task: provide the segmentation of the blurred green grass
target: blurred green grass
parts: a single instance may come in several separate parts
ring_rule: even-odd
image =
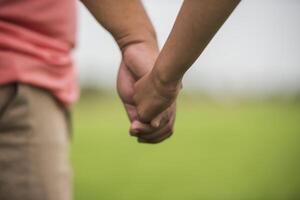
[[[222,103],[195,96],[184,96],[179,99],[175,132],[172,138],[158,145],[148,145],[136,143],[135,138],[129,136],[128,131],[129,124],[121,104],[116,96],[96,95],[83,95],[80,101],[75,108],[73,123],[74,131],[72,142],[72,161],[74,169],[75,200],[197,200],[295,200],[300,199],[300,164],[299,160],[300,146],[300,105],[300,101],[255,100],[236,103]]]

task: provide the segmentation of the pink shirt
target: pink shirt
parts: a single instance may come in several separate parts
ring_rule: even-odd
[[[59,101],[66,105],[72,104],[78,98],[78,89],[76,81],[76,77],[71,55],[71,51],[74,46],[76,27],[76,4],[75,0],[0,0],[0,84],[5,84],[13,82],[20,82],[29,84],[46,89],[52,93]]]

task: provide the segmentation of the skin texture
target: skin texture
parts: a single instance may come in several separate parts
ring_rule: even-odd
[[[135,93],[134,100],[137,107],[138,116],[141,120],[146,122],[150,121],[157,116],[174,103],[181,87],[181,81],[185,73],[199,56],[210,41],[238,4],[240,0],[185,0],[176,20],[175,24],[154,66],[153,70],[141,79],[135,84]]]
[[[151,70],[158,55],[158,51],[157,47],[152,47],[147,45],[143,43],[136,43],[138,44],[131,45],[124,49],[123,58],[119,70],[117,81],[117,90],[126,110],[131,123],[130,132],[131,136],[137,136],[139,142],[150,143],[157,143],[163,140],[168,137],[172,134],[175,118],[175,104],[160,115],[151,122],[152,126],[148,123],[142,123],[138,117],[137,109],[133,100],[134,92],[134,85],[136,81],[143,77]]]
[[[117,90],[131,123],[130,128],[130,134],[137,137],[139,142],[150,143],[157,143],[170,136],[172,133],[175,117],[175,105],[167,109],[157,117],[147,122],[139,120],[136,106],[133,100],[134,92],[134,84],[141,78],[150,72],[153,67],[159,53],[157,43],[155,31],[140,1],[138,0],[122,0],[118,1],[106,0],[82,0],[83,4],[87,7],[100,24],[111,33],[118,45],[122,53],[122,60],[119,69],[117,81]]]
[[[175,117],[175,101],[180,90],[182,77],[198,57],[234,9],[238,4],[240,0],[185,0],[176,20],[175,24],[169,37],[161,52],[158,57],[158,51],[156,38],[154,29],[140,1],[138,0],[122,0],[118,1],[106,0],[81,0],[95,17],[101,25],[107,29],[115,39],[119,46],[122,52],[122,60],[119,71],[117,89],[131,122],[130,133],[138,138],[138,142],[157,143],[167,138],[172,134]]]
[[[146,42],[151,43],[157,43],[155,31],[146,13],[140,0],[121,0],[117,1],[109,0],[81,0],[82,2],[88,9],[96,19],[105,29],[109,31],[114,38],[118,44],[122,51],[126,46],[136,43]]]

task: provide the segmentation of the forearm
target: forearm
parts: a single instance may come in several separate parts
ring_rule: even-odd
[[[121,50],[127,46],[133,43],[138,43],[143,42],[150,43],[153,45],[157,45],[156,39],[156,35],[153,27],[146,13],[140,0],[121,0],[117,1],[113,0],[81,0],[85,6],[86,6],[101,25],[110,32],[118,44]]]
[[[176,21],[167,41],[162,50],[158,58],[154,68],[155,73],[163,83],[168,83],[179,82],[182,78],[184,74],[199,56],[210,41],[238,4],[240,0],[185,0],[176,20]]]

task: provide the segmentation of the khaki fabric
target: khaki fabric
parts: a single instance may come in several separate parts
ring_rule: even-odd
[[[19,83],[0,86],[0,200],[71,200],[71,178],[68,154],[69,143],[68,128],[68,119],[65,111],[47,91]]]

